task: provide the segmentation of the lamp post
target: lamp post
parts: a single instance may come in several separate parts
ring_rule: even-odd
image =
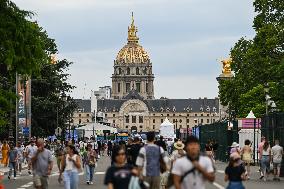
[[[268,95],[269,91],[269,87],[268,83],[266,83],[264,84],[264,88],[266,103],[266,117],[268,114],[268,106],[269,104],[268,103],[270,99],[270,96]]]
[[[61,96],[62,101],[63,101],[62,116],[64,116],[65,103],[67,99],[67,97],[65,93],[63,92]],[[65,135],[66,131],[65,127],[65,123],[63,121],[62,134],[61,132],[62,136],[61,136],[64,143],[65,141]]]

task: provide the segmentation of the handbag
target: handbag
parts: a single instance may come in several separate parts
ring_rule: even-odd
[[[167,166],[165,162],[164,161],[163,156],[162,158],[160,147],[159,148],[159,152],[160,156],[159,160],[160,166],[160,172],[163,173],[167,171]]]
[[[139,178],[136,176],[131,176],[131,177],[128,187],[130,189],[141,189],[139,181]]]

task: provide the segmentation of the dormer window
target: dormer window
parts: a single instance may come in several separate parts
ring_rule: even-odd
[[[200,107],[200,111],[203,111],[203,107]]]
[[[176,110],[175,105],[173,108],[173,112],[177,111]]]
[[[207,105],[206,111],[210,111],[210,107],[208,106]]]

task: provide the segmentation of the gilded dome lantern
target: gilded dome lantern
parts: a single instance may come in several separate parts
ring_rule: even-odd
[[[128,28],[128,33],[127,44],[118,52],[115,63],[118,64],[130,64],[135,63],[133,64],[142,63],[150,63],[150,59],[147,53],[141,45],[139,45],[139,39],[137,36],[137,32],[138,30],[134,23],[134,19],[133,14],[132,12],[132,20],[131,24]]]

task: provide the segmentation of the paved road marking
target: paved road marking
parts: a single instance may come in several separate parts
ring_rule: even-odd
[[[223,170],[217,170],[218,173],[225,173],[225,171]]]
[[[21,187],[26,188],[32,186],[29,184],[24,184],[26,185],[22,185]]]
[[[106,173],[104,172],[97,172],[94,174],[98,175],[102,175]]]
[[[223,186],[215,182],[213,182],[213,185],[217,187],[219,189],[225,189]]]

